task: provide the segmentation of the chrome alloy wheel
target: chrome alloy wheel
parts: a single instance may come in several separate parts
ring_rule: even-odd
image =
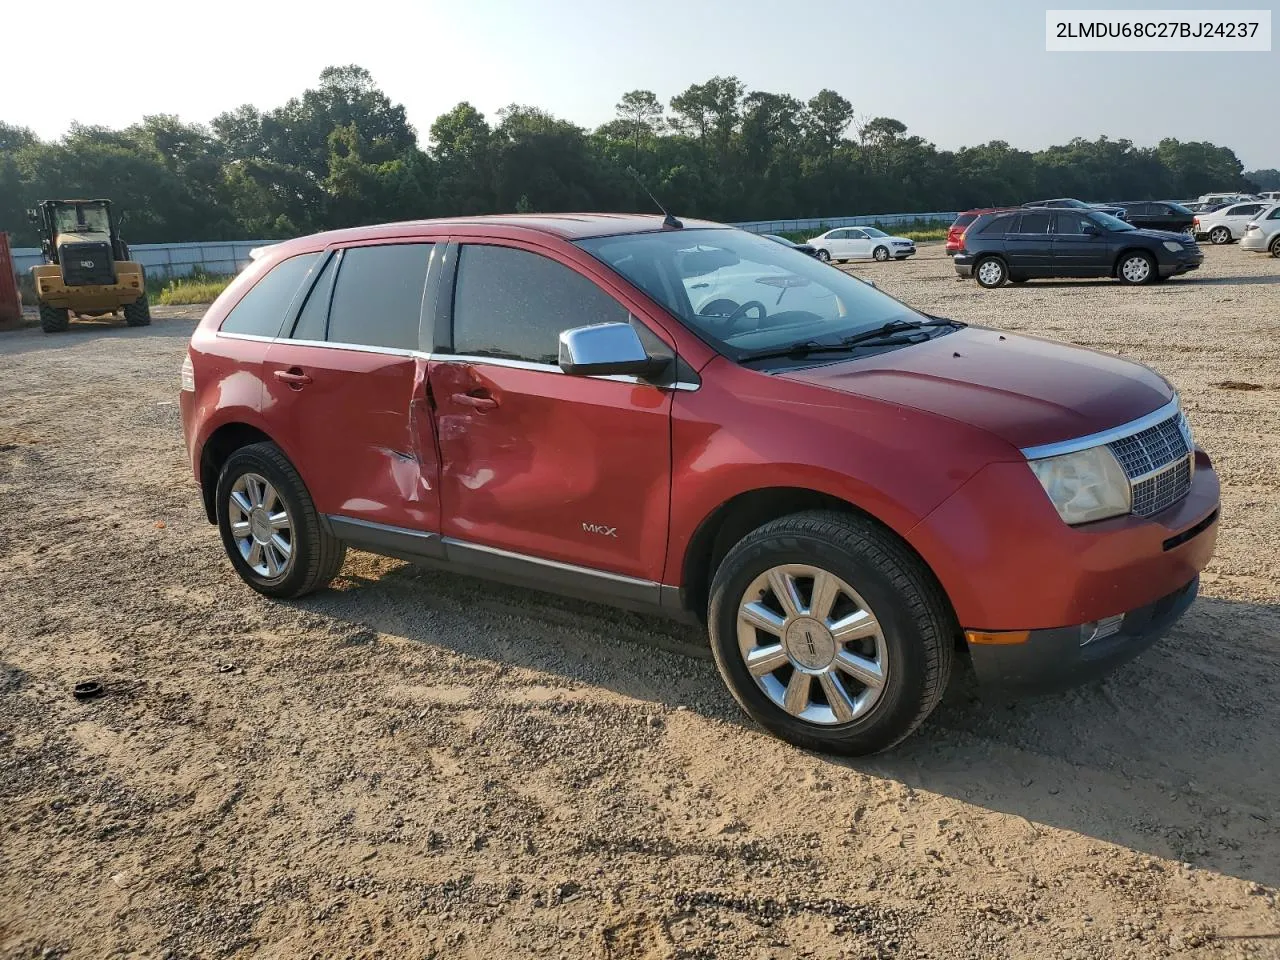
[[[269,579],[279,579],[289,571],[293,557],[293,535],[291,518],[282,499],[268,480],[257,473],[245,473],[234,482],[228,501],[228,523],[236,547],[246,564],[259,576]]]
[[[744,593],[737,616],[738,647],[744,662],[759,688],[774,704],[796,718],[819,725],[844,724],[864,716],[879,701],[884,689],[888,670],[887,647],[880,623],[864,600],[845,581],[820,568],[804,564],[787,564],[773,567],[755,578]]]
[[[988,260],[979,266],[978,271],[978,277],[985,284],[989,285],[998,283],[1002,279],[1003,273],[1003,267],[996,260]]]
[[[1150,262],[1145,256],[1133,256],[1126,259],[1121,266],[1121,272],[1125,279],[1131,283],[1141,283],[1149,277],[1152,269]]]

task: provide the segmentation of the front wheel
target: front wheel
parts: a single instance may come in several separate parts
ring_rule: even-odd
[[[825,249],[819,248],[816,252],[816,257],[825,263],[830,263],[831,259],[830,253]]]
[[[70,317],[68,308],[57,308],[44,304],[40,304],[39,311],[42,330],[46,333],[64,332],[69,329]]]
[[[237,573],[253,589],[272,598],[295,598],[324,587],[337,575],[345,558],[346,545],[326,531],[298,472],[278,447],[268,441],[239,448],[228,458],[219,475],[216,494],[218,526],[225,549]]]
[[[151,325],[148,296],[144,293],[139,299],[130,304],[124,305],[123,309],[124,317],[128,326],[133,327]]]
[[[1124,256],[1119,265],[1117,275],[1121,282],[1131,285],[1139,285],[1152,282],[1157,274],[1156,266],[1150,255],[1143,253],[1132,253]]]
[[[889,252],[887,248],[883,246],[877,246],[873,252],[873,256],[876,261],[883,262],[889,260]]]
[[[1280,233],[1271,242],[1269,249],[1271,256],[1275,258],[1280,258]]]
[[[785,517],[758,528],[730,550],[714,576],[708,620],[713,655],[722,676],[737,701],[751,717],[779,737],[803,748],[860,756],[888,749],[912,733],[938,704],[951,672],[957,626],[939,587],[923,564],[889,533],[865,517],[816,510]]]
[[[1219,226],[1212,229],[1209,234],[1209,238],[1212,244],[1219,245],[1229,243],[1232,238],[1230,230],[1224,226]]]
[[[974,275],[979,285],[985,288],[995,288],[1001,286],[1008,278],[1007,268],[1002,260],[997,257],[989,257],[977,262],[974,271]]]

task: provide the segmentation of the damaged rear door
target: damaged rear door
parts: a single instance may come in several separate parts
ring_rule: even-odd
[[[439,268],[438,246],[432,242],[378,242],[333,250],[296,317],[269,349],[264,363],[269,420],[285,426],[280,441],[299,470],[319,510],[338,527],[391,528],[434,535],[439,533],[438,462],[433,422],[426,395],[427,360],[421,339],[424,294]]]

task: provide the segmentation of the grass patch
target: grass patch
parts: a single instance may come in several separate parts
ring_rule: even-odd
[[[156,278],[148,278],[147,284],[149,297],[152,303],[160,305],[185,305],[211,303],[229,284],[235,276],[212,274],[202,271],[196,271],[188,276],[163,280]]]

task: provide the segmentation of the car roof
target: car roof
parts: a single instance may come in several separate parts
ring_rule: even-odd
[[[428,219],[363,226],[319,233],[280,243],[282,255],[305,249],[318,249],[329,245],[362,241],[448,234],[518,238],[539,234],[570,240],[664,231],[664,218],[659,215],[615,213],[548,213],[544,214],[520,214]],[[726,225],[710,221],[683,219],[684,228],[732,229]]]

